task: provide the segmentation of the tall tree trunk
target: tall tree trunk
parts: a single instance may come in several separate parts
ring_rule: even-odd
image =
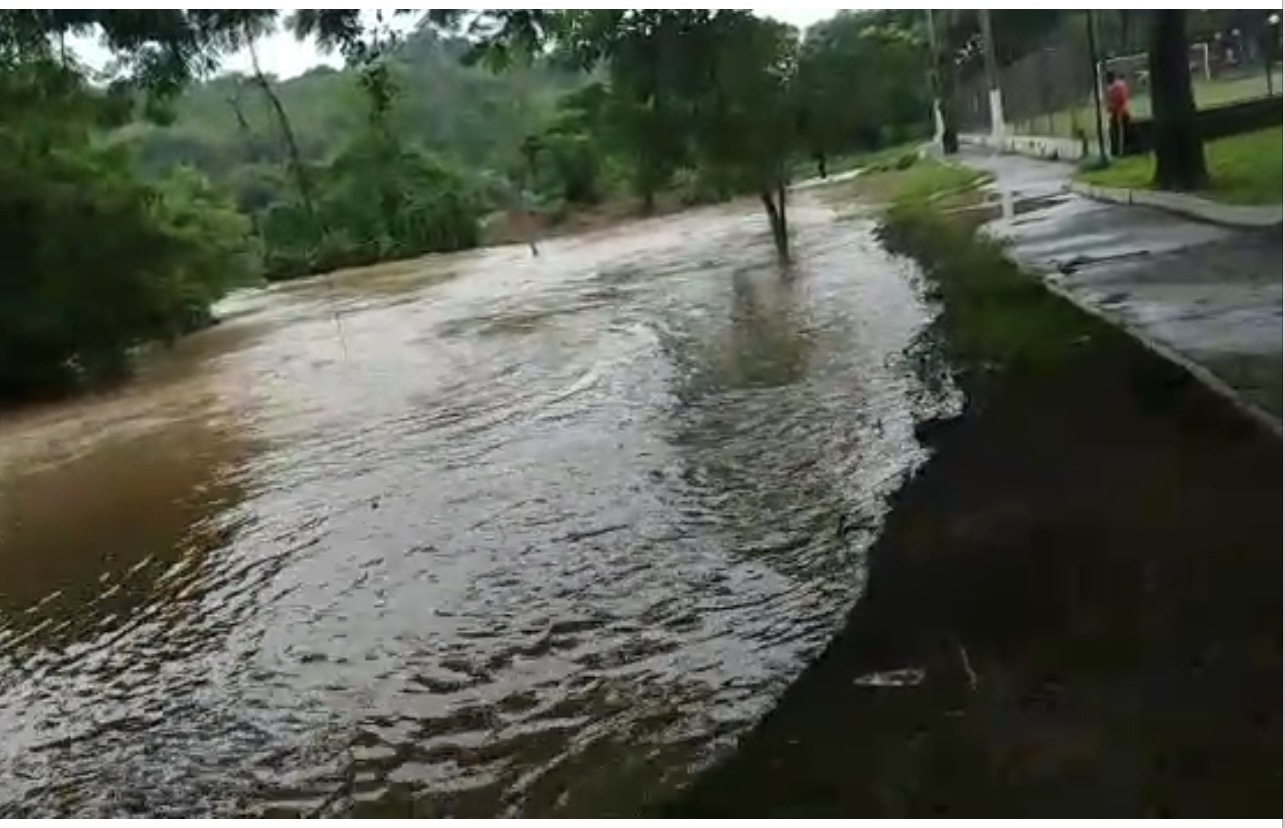
[[[318,221],[309,180],[288,115],[266,76],[262,71],[252,37],[247,33],[247,49],[250,56],[254,80],[271,107],[285,143],[290,160],[290,169],[296,181],[301,201],[313,233],[315,246],[319,249],[321,244],[321,229]]]
[[[943,125],[942,145],[944,154],[950,155],[958,152],[959,148],[957,105],[957,68],[952,54],[944,49],[938,54],[938,77],[940,85],[940,106]]]
[[[1182,10],[1156,10],[1151,12],[1151,32],[1149,58],[1152,109],[1154,122],[1155,186],[1162,189],[1179,190],[1194,190],[1204,187],[1208,182],[1203,146],[1196,122],[1196,110],[1193,99],[1186,33],[1186,12]]]
[[[238,128],[246,147],[246,160],[250,163],[254,162],[253,132],[240,104],[241,87],[238,81],[234,95],[228,96],[226,100],[233,112],[238,124]],[[254,210],[247,210],[254,236],[262,240],[263,236],[258,213]],[[266,246],[261,250],[266,258]]]

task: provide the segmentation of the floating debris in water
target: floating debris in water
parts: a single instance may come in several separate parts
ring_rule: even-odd
[[[921,669],[917,668],[904,668],[902,669],[866,674],[853,680],[854,685],[869,687],[893,687],[916,686],[923,682],[926,673]]]

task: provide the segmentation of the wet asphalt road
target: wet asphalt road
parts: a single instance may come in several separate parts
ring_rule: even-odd
[[[1246,401],[1280,423],[1282,393],[1282,237],[1280,228],[1264,231],[1239,230],[1194,221],[1152,208],[1101,203],[1064,190],[1075,168],[1061,163],[970,150],[962,152],[960,160],[994,175],[993,189],[1001,205],[1001,216],[988,225],[988,231],[1009,241],[1011,254],[1022,264],[1047,275],[1048,280],[1135,332],[1174,351],[1217,376]]]

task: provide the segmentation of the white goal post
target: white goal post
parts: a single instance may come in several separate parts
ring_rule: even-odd
[[[1132,86],[1147,87],[1149,83],[1148,52],[1140,52],[1132,54],[1109,58],[1099,61],[1097,68],[1099,79],[1104,79],[1107,71],[1113,71],[1124,78]],[[1212,70],[1210,58],[1210,48],[1208,42],[1200,42],[1189,45],[1189,63],[1194,77],[1207,81],[1212,80]]]

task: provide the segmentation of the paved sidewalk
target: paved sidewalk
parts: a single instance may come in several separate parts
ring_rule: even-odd
[[[1282,205],[1251,205],[1227,204],[1189,194],[1145,189],[1106,187],[1078,182],[1069,185],[1073,192],[1101,201],[1134,206],[1150,206],[1183,216],[1222,225],[1250,229],[1267,229],[1280,226],[1282,222]]]
[[[1121,325],[1201,374],[1208,372],[1240,401],[1280,432],[1282,404],[1282,235],[1280,227],[1267,230],[1239,230],[1186,219],[1154,208],[1103,203],[1067,191],[1066,186],[1075,170],[1070,165],[971,149],[960,152],[959,160],[994,175],[992,190],[1001,215],[987,225],[987,231],[1010,242],[1012,255],[1022,264],[1045,275],[1051,285]]]

